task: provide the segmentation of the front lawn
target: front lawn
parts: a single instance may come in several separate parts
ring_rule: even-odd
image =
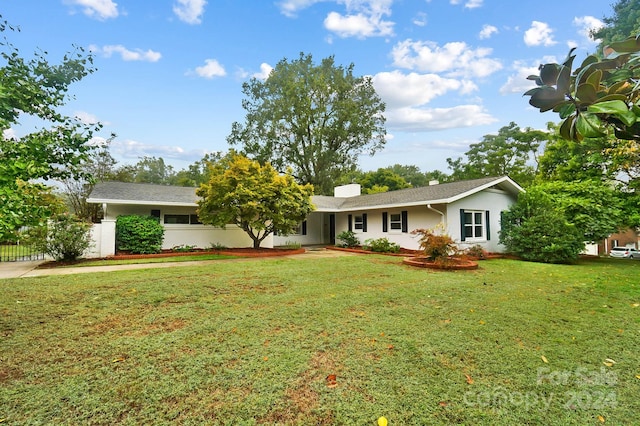
[[[403,266],[399,258],[374,255],[341,257],[252,259],[201,266],[0,280],[0,422],[15,424],[298,424],[375,425],[378,417],[385,416],[391,425],[460,424],[632,424],[640,409],[640,261],[591,260],[575,265],[548,265],[506,260],[486,261],[474,272],[439,272]]]

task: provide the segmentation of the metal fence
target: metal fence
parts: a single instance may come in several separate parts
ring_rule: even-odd
[[[15,244],[0,244],[0,262],[30,261],[33,260],[44,260],[44,253],[38,252],[33,250],[31,246],[27,245]]]
[[[0,262],[12,262],[21,261],[42,260],[46,259],[44,253],[38,251],[28,244],[24,244],[19,240],[15,241],[7,242],[0,242]],[[27,230],[26,228],[21,228],[17,235],[19,235]]]

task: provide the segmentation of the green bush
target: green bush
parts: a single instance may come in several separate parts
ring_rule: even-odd
[[[164,228],[159,222],[157,218],[152,216],[132,215],[127,215],[123,216],[118,216],[116,222],[116,246],[118,251],[127,251],[137,254],[148,254],[157,253],[161,251],[164,234]]]
[[[400,250],[400,246],[397,244],[390,241],[386,238],[381,238],[377,239],[366,239],[363,245],[363,249],[375,252],[388,253],[398,253]]]
[[[517,202],[507,211],[503,213],[501,222],[500,243],[504,245],[508,251],[526,260],[547,263],[568,263],[574,261],[584,249],[584,234],[574,225],[569,223],[564,213],[557,208],[546,193],[532,188],[532,190],[521,194]]]
[[[335,237],[341,242],[340,246],[342,247],[351,248],[356,247],[360,245],[360,241],[353,231],[344,231],[339,234]]]
[[[90,231],[91,225],[74,215],[66,214],[60,214],[53,218],[44,225],[32,229],[27,233],[27,238],[32,247],[49,255],[57,261],[73,261],[80,257],[92,244]]]

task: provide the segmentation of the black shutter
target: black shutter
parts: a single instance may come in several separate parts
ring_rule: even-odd
[[[486,238],[488,242],[490,239],[490,213],[488,209],[486,212],[485,210],[485,218]]]
[[[363,232],[367,232],[367,214],[362,214],[362,230]]]
[[[403,233],[407,233],[408,231],[408,211],[402,211],[401,213],[402,227],[402,231]]]
[[[302,222],[302,235],[307,235],[307,222],[306,220]]]
[[[460,218],[461,234],[460,241],[465,241],[466,237],[465,236],[466,232],[465,227],[465,213],[464,209],[460,209]]]
[[[350,213],[348,216],[348,231],[352,232],[352,216]]]
[[[382,215],[382,232],[388,232],[388,214],[387,212],[383,212]]]

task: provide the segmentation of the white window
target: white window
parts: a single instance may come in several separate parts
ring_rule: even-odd
[[[364,220],[362,215],[358,215],[354,216],[354,229],[357,230],[362,231],[364,227]]]
[[[485,226],[485,211],[475,211],[465,210],[463,215],[464,217],[463,230],[463,234],[464,240],[482,240],[486,239]]]
[[[390,230],[395,231],[401,231],[402,229],[402,215],[399,213],[391,213],[389,216],[389,224]]]

